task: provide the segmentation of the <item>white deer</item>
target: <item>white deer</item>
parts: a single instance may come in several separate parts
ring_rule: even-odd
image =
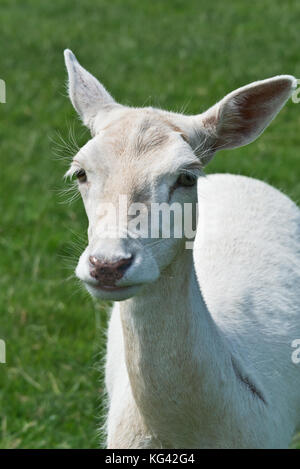
[[[100,83],[80,65],[71,51],[65,50],[65,57],[69,78],[69,94],[74,107],[93,136],[73,159],[68,175],[76,175],[89,222],[89,243],[79,260],[76,273],[94,297],[115,301],[109,324],[106,363],[106,384],[108,396],[107,448],[286,448],[300,424],[300,366],[292,362],[292,342],[300,336],[300,210],[288,197],[265,183],[250,178],[226,174],[204,176],[202,169],[218,149],[228,149],[246,145],[257,138],[280,110],[296,86],[295,78],[288,75],[278,76],[239,88],[202,114],[188,116],[152,108],[132,108],[118,104]],[[153,239],[133,236],[103,236],[105,225],[115,230],[116,220],[101,208],[106,201],[115,206],[120,194],[126,194],[130,202],[150,207],[152,203],[198,203],[198,226],[193,250],[186,248],[186,238]],[[152,209],[140,212],[140,217],[149,217]]]

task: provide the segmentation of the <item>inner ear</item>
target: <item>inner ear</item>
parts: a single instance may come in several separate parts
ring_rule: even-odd
[[[253,83],[237,90],[231,93],[203,114],[195,117],[195,122],[199,129],[200,125],[207,136],[207,140],[210,145],[212,150],[216,151],[220,149],[233,148],[245,145],[256,139],[264,130],[274,118],[283,106],[295,88],[297,83],[296,79],[292,76],[284,75]]]
[[[226,147],[226,140],[229,146],[238,146],[247,144],[260,134],[276,115],[284,104],[289,95],[287,88],[287,82],[284,78],[283,80],[269,81],[262,83],[256,87],[246,89],[233,98],[232,103],[221,108],[220,116],[214,120],[219,127],[219,134],[217,129],[218,140],[217,145],[223,143]],[[222,124],[222,117],[228,120]],[[231,109],[232,117],[228,114]]]

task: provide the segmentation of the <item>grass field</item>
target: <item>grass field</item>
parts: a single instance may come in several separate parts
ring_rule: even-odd
[[[72,278],[72,270],[87,225],[81,202],[64,203],[59,192],[64,188],[63,175],[66,168],[66,159],[56,160],[58,132],[67,140],[71,127],[80,145],[88,138],[66,97],[63,49],[69,46],[86,68],[99,77],[118,100],[135,106],[149,104],[175,110],[185,109],[188,114],[202,111],[233,89],[249,82],[282,73],[300,76],[299,26],[300,4],[297,0],[284,1],[264,0],[249,2],[238,0],[225,1],[173,0],[84,0],[78,1],[2,0],[0,7],[0,78],[5,80],[7,88],[7,104],[0,104],[1,212],[0,231],[0,339],[5,339],[7,348],[7,365],[0,364],[0,448],[93,448],[99,445],[97,430],[101,420],[101,374],[99,370],[104,344],[102,333],[106,323],[107,304],[94,303]],[[300,201],[300,106],[290,102],[262,137],[250,146],[231,152],[220,152],[208,169],[209,172],[233,172],[260,178],[283,190],[296,201]],[[61,148],[62,154],[67,155],[69,150]]]

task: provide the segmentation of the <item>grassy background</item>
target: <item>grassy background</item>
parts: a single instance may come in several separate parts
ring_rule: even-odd
[[[80,241],[75,233],[83,234],[86,229],[86,220],[80,201],[68,205],[62,204],[59,192],[64,186],[62,176],[66,168],[64,159],[57,161],[54,154],[57,149],[51,140],[58,140],[57,131],[67,138],[71,126],[80,144],[88,139],[65,96],[66,77],[62,52],[67,46],[73,50],[86,68],[99,77],[117,99],[131,105],[151,104],[178,111],[184,106],[188,114],[203,111],[226,93],[246,83],[285,72],[300,77],[299,27],[300,5],[298,1],[258,0],[250,3],[239,0],[224,1],[174,0],[84,0],[78,1],[2,0],[0,7],[0,77],[7,82],[7,104],[0,104],[1,211],[0,228],[0,336],[7,343],[7,365],[0,365],[0,447],[5,448],[90,448],[99,445],[96,430],[100,420],[101,410],[99,365],[104,343],[102,332],[106,322],[107,305],[93,302],[70,277]],[[300,107],[290,101],[261,139],[248,147],[218,154],[208,171],[234,172],[263,179],[282,189],[296,201],[300,200],[299,174],[300,170]]]

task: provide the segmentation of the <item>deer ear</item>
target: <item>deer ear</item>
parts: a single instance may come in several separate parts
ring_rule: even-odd
[[[246,145],[256,139],[265,129],[278,113],[297,86],[297,80],[292,76],[286,75],[283,75],[260,81],[255,82],[234,91],[229,94],[203,114],[193,117],[195,134],[206,137],[204,163],[207,163],[217,150],[234,148]]]
[[[72,51],[67,48],[64,52],[65,62],[68,73],[69,80],[68,84],[69,96],[72,103],[75,109],[78,113],[84,124],[93,132],[94,123],[95,119],[99,112],[107,112],[114,106],[117,104],[101,83],[92,75],[80,65]]]

